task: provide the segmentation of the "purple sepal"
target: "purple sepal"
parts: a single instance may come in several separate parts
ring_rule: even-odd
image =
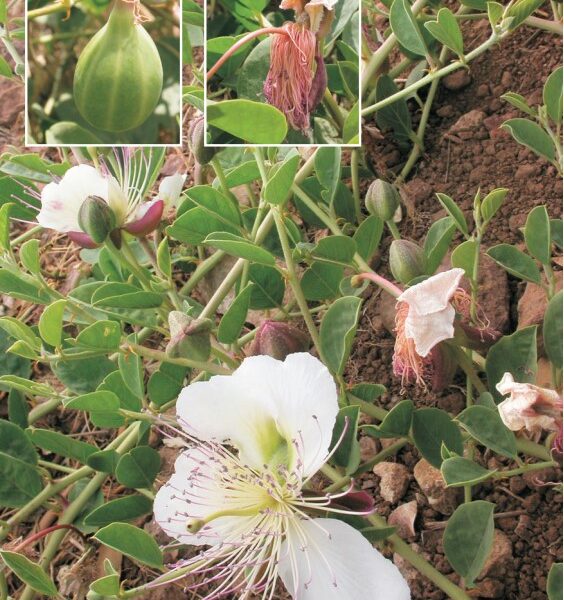
[[[83,248],[88,249],[94,249],[100,246],[96,243],[95,243],[89,235],[83,232],[68,232],[67,235],[72,241]]]
[[[156,200],[147,210],[143,217],[133,222],[124,225],[123,229],[132,235],[140,237],[147,235],[157,228],[161,220],[164,209],[164,200]]]

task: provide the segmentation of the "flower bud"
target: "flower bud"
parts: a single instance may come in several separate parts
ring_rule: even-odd
[[[407,284],[415,278],[425,274],[426,264],[426,257],[424,251],[416,244],[407,240],[394,240],[390,246],[389,257],[389,263],[391,271],[395,279],[403,284]]]
[[[81,228],[95,243],[100,244],[104,242],[110,233],[116,226],[116,219],[114,214],[107,202],[101,197],[92,195],[87,197],[85,201],[81,205],[78,216],[78,222]]]
[[[377,216],[384,221],[388,221],[392,220],[397,209],[400,204],[400,198],[398,190],[394,186],[387,182],[377,178],[370,186],[367,191],[365,198],[365,204],[368,212]]]
[[[257,332],[249,350],[249,356],[260,355],[267,355],[279,360],[283,360],[290,354],[298,352],[304,352],[308,350],[310,345],[310,339],[304,332],[286,323],[270,320],[266,320],[261,323],[257,329]]]
[[[173,358],[187,358],[199,361],[203,361],[208,360],[211,350],[210,332],[214,323],[209,319],[195,319],[179,311],[173,311],[169,313],[169,323],[171,338],[166,348],[166,354]]]
[[[214,147],[205,147],[206,133],[203,114],[191,121],[188,133],[188,144],[191,151],[194,155],[198,163],[202,165],[206,165],[212,160],[216,153],[217,149]]]

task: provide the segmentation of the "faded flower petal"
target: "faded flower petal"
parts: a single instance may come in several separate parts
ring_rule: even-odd
[[[159,186],[159,191],[158,198],[164,201],[165,207],[169,208],[175,206],[180,196],[187,176],[177,173],[171,176],[164,177]]]
[[[531,432],[546,430],[558,431],[562,423],[562,399],[556,391],[540,387],[532,384],[515,382],[511,373],[506,372],[496,388],[500,394],[505,395],[509,394],[509,398],[501,402],[498,406],[499,413],[506,426],[513,431],[518,431],[524,428]]]

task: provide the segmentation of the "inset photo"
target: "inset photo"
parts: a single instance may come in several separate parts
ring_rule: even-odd
[[[71,145],[181,145],[181,13],[179,1],[165,2],[149,0],[82,0],[76,3],[71,0],[28,0],[26,15],[27,44],[26,53],[26,145],[66,146]]]
[[[205,113],[208,146],[249,145],[360,145],[359,83],[360,73],[360,0],[252,0],[217,0],[206,5],[206,90]]]

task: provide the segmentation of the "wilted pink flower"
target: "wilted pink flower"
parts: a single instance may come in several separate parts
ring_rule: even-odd
[[[289,35],[274,35],[272,41],[270,55],[270,68],[264,86],[264,92],[266,100],[281,111],[285,115],[290,126],[305,133],[310,129],[310,113],[319,102],[326,85],[326,76],[325,67],[321,56],[316,56],[317,42],[315,34],[301,23],[286,23],[283,27]],[[314,62],[317,66],[314,74]]]
[[[450,372],[450,365],[445,364],[446,357],[439,351],[438,343],[455,337],[455,324],[462,328],[467,337],[494,341],[500,335],[489,327],[481,309],[477,307],[479,324],[471,324],[471,299],[468,293],[459,286],[464,273],[463,269],[455,268],[435,275],[418,284],[412,286],[399,295],[396,316],[396,338],[393,361],[394,374],[402,379],[403,383],[412,382],[422,385],[431,384],[435,391],[444,387],[445,375]]]
[[[499,414],[507,427],[513,431],[518,431],[524,428],[530,432],[538,432],[542,430],[559,431],[562,426],[562,399],[556,391],[550,389],[542,388],[532,384],[515,382],[511,373],[507,372],[496,386],[498,393],[510,396],[498,405]]]

